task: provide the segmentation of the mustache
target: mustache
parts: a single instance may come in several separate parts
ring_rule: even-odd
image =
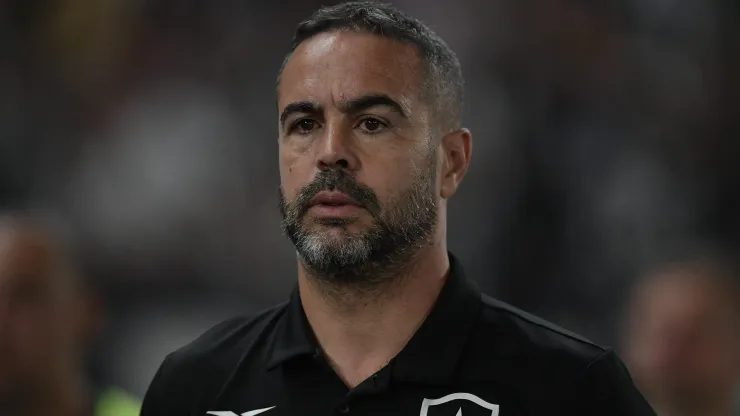
[[[334,191],[344,193],[356,202],[374,216],[380,213],[380,204],[377,196],[373,190],[367,186],[360,183],[353,177],[342,170],[333,169],[331,170],[321,171],[312,182],[303,187],[300,191],[291,208],[297,219],[301,217],[309,210],[312,199],[319,193],[323,191]]]

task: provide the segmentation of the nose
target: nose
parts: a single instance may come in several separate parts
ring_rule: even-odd
[[[317,167],[320,171],[324,171],[332,169],[339,169],[350,172],[355,171],[359,168],[359,159],[356,152],[355,145],[351,130],[346,128],[340,123],[327,123],[328,125],[324,130],[324,136],[321,141],[317,156]]]

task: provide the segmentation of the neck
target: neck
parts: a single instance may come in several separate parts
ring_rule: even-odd
[[[355,386],[382,368],[404,348],[431,310],[444,284],[449,268],[449,261],[445,243],[440,242],[420,250],[414,261],[399,274],[391,279],[394,283],[374,291],[364,291],[351,294],[345,293],[341,296],[332,296],[319,280],[309,275],[303,267],[299,265],[299,289],[303,306],[308,320],[325,354],[339,376],[350,388]]]

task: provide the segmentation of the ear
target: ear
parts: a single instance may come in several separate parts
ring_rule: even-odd
[[[468,129],[461,129],[449,133],[442,138],[440,149],[442,153],[441,176],[440,196],[445,199],[449,199],[455,193],[467,171],[470,163],[472,151],[472,135]]]

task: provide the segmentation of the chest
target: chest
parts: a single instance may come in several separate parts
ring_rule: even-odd
[[[233,412],[229,413],[210,413],[219,416],[249,416],[260,415],[269,416],[320,415],[393,416],[483,416],[570,415],[560,404],[541,392],[528,394],[505,386],[489,383],[466,383],[443,386],[414,383],[399,383],[372,377],[354,389],[348,389],[340,382],[329,377],[318,377],[314,374],[304,374],[303,376],[283,379],[271,378],[262,381],[248,380],[236,384],[222,395],[217,402],[209,404],[209,410]]]

